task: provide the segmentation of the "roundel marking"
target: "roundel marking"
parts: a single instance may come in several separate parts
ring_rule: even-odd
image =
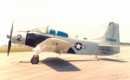
[[[82,44],[79,42],[78,41],[75,45],[75,49],[77,50],[81,50],[82,48]]]

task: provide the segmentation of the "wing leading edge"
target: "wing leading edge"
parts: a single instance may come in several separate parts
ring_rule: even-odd
[[[50,52],[63,53],[67,53],[67,52],[72,45],[72,44],[66,41],[60,39],[54,38],[48,38],[48,39],[42,42],[35,48],[34,49],[35,51],[44,52]]]

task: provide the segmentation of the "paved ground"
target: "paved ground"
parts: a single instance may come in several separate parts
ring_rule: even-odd
[[[102,56],[98,57],[102,60],[98,61],[96,59],[95,61],[94,56],[74,55],[59,55],[52,53],[46,53],[40,54],[40,63],[37,65],[32,65],[30,62],[30,60],[33,54],[32,54],[33,52],[12,53],[11,53],[9,57],[7,57],[5,53],[0,53],[0,80],[130,80],[130,47],[124,47],[122,48],[121,49],[121,53],[120,53],[117,58],[117,55],[109,56]]]

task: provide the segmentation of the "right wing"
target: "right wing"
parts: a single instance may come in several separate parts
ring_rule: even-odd
[[[72,44],[66,41],[60,39],[54,38],[48,38],[48,39],[42,42],[35,48],[34,49],[35,51],[46,52],[50,52],[63,53],[67,53],[68,49],[72,46]]]

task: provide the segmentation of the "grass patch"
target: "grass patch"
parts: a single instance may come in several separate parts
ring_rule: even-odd
[[[11,47],[10,53],[11,52],[23,52],[32,51],[32,47],[27,47],[23,46],[25,47]],[[8,47],[0,47],[0,53],[6,53],[8,49]]]

